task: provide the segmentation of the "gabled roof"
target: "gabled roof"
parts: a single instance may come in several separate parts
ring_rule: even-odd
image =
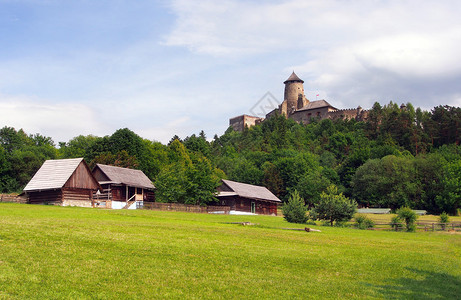
[[[294,71],[293,71],[289,78],[285,81],[284,82],[285,85],[287,82],[297,81],[299,81],[303,83],[305,82],[297,76]]]
[[[104,175],[106,175],[109,181],[103,183],[110,183],[123,184],[129,186],[141,188],[151,189],[155,189],[155,187],[147,176],[140,170],[131,169],[100,164],[97,164],[93,172],[98,167]]]
[[[76,158],[73,159],[46,160],[41,167],[29,182],[24,189],[24,191],[32,191],[54,189],[59,189],[63,187],[79,165],[83,160],[83,158]]]
[[[302,111],[316,109],[326,107],[330,107],[334,109],[336,109],[336,108],[329,104],[327,101],[323,100],[317,100],[315,101],[311,101],[305,106],[298,110],[298,111]]]
[[[237,195],[241,197],[260,200],[270,201],[277,202],[282,202],[276,196],[265,187],[248,184],[242,183],[237,182],[223,179],[222,182],[230,188],[234,192],[221,192],[216,196],[220,197]]]

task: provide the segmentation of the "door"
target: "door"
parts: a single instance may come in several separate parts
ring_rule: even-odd
[[[251,213],[255,213],[255,202],[251,202]]]

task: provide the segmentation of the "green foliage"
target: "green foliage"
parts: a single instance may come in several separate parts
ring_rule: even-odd
[[[449,222],[449,217],[447,213],[446,212],[442,212],[444,213],[440,214],[439,219],[439,223],[441,223],[442,230],[445,230],[446,228],[446,224],[450,223]]]
[[[415,175],[414,166],[412,160],[407,158],[390,155],[383,158],[370,160],[358,169],[352,180],[353,192],[354,197],[363,203],[385,207],[389,207],[394,209],[404,205],[412,205],[417,186],[415,179]]]
[[[291,223],[305,223],[308,219],[307,212],[307,208],[304,203],[304,200],[300,197],[299,193],[295,190],[290,196],[287,202],[283,204],[282,208],[282,212],[284,216],[285,220]]]
[[[391,224],[392,228],[396,231],[400,230],[403,226],[401,218],[397,215],[393,216],[391,220]]]
[[[209,185],[202,182],[198,172],[205,172],[204,178],[210,178],[210,174],[219,174],[235,181],[265,186],[284,201],[288,200],[290,192],[296,190],[311,208],[319,203],[321,194],[330,185],[336,185],[345,196],[356,199],[360,204],[396,209],[405,206],[438,214],[444,211],[454,215],[461,207],[461,182],[460,107],[439,106],[428,112],[414,107],[409,103],[402,106],[392,102],[385,105],[374,104],[365,123],[352,120],[314,120],[309,124],[299,124],[292,120],[279,115],[266,119],[262,124],[247,128],[242,132],[236,132],[229,128],[221,137],[215,136],[212,142],[208,142],[203,131],[185,138],[173,137],[167,145],[143,139],[127,128],[119,129],[109,136],[78,136],[65,143],[60,143],[57,151],[52,140],[39,134],[29,135],[22,130],[6,127],[0,129],[0,190],[4,192],[19,191],[33,175],[45,159],[83,157],[88,162],[98,162],[141,169],[152,180],[156,182],[159,176],[164,180],[171,169],[178,169],[179,177],[185,176],[186,185],[181,187],[196,198],[212,199],[201,194],[199,186],[204,185],[208,191]]]
[[[375,224],[374,221],[369,218],[365,215],[361,214],[356,214],[355,217],[355,226],[360,229],[364,229],[373,228]]]
[[[13,192],[20,192],[40,167],[46,159],[56,159],[57,152],[51,138],[42,136],[40,134],[28,135],[22,130],[17,131],[13,128],[9,127],[3,127],[0,131],[0,192],[8,193]]]
[[[449,216],[446,212],[442,212],[444,213],[440,214],[439,218],[439,222],[442,223],[449,223]]]
[[[356,211],[357,207],[355,200],[351,200],[338,191],[338,187],[332,185],[327,188],[326,192],[322,192],[320,196],[320,201],[317,203],[312,211],[312,215],[321,220],[325,220],[329,221],[330,225],[333,226],[334,222],[346,221],[350,220]]]
[[[215,196],[216,192],[216,188],[220,185],[220,180],[225,176],[223,172],[215,168],[210,161],[200,153],[189,153],[182,143],[177,138],[169,144],[168,155],[170,163],[162,168],[155,182],[157,189],[156,197],[159,202],[179,203],[201,205],[211,204],[217,201]]]
[[[416,225],[415,223],[418,217],[415,212],[408,207],[402,207],[396,211],[399,218],[405,222],[406,230],[408,232],[414,232],[416,229]]]
[[[109,152],[101,154],[97,156],[89,163],[89,167],[92,168],[98,164],[102,164],[116,166],[126,168],[136,169],[139,165],[139,164],[135,156],[130,156],[127,151],[121,150],[119,153],[113,154]]]

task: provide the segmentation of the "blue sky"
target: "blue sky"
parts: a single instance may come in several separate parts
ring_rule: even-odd
[[[109,135],[119,128],[128,127],[144,138],[166,142],[175,134],[184,137],[204,130],[209,138],[226,130],[229,118],[245,113],[269,90],[280,102],[283,97],[283,82],[294,70],[304,81],[306,96],[313,101],[317,95],[339,108],[371,107],[375,101],[386,104],[390,101],[405,102],[427,109],[440,105],[461,106],[461,1],[385,1],[381,0],[265,1],[126,1],[120,0],[106,1],[0,0],[0,126],[11,126],[52,137],[55,142],[67,141],[80,134]]]

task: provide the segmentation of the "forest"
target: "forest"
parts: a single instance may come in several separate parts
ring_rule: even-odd
[[[222,178],[264,186],[284,201],[296,190],[308,206],[313,207],[319,200],[320,194],[332,185],[363,207],[388,207],[394,209],[405,206],[438,214],[444,212],[456,215],[461,205],[461,108],[449,106],[438,106],[429,111],[414,108],[411,102],[401,106],[391,102],[383,106],[376,102],[369,112],[368,119],[362,123],[352,120],[313,120],[308,125],[299,124],[282,116],[276,116],[266,120],[262,123],[237,133],[230,128],[222,135],[209,140],[203,131],[181,139],[175,135],[167,145],[140,137],[128,128],[120,129],[109,136],[82,135],[56,145],[51,138],[6,126],[0,129],[0,193],[20,192],[46,159],[72,158],[83,157],[91,167],[98,163],[140,169],[156,184],[156,201],[206,205],[217,201],[214,192]]]

